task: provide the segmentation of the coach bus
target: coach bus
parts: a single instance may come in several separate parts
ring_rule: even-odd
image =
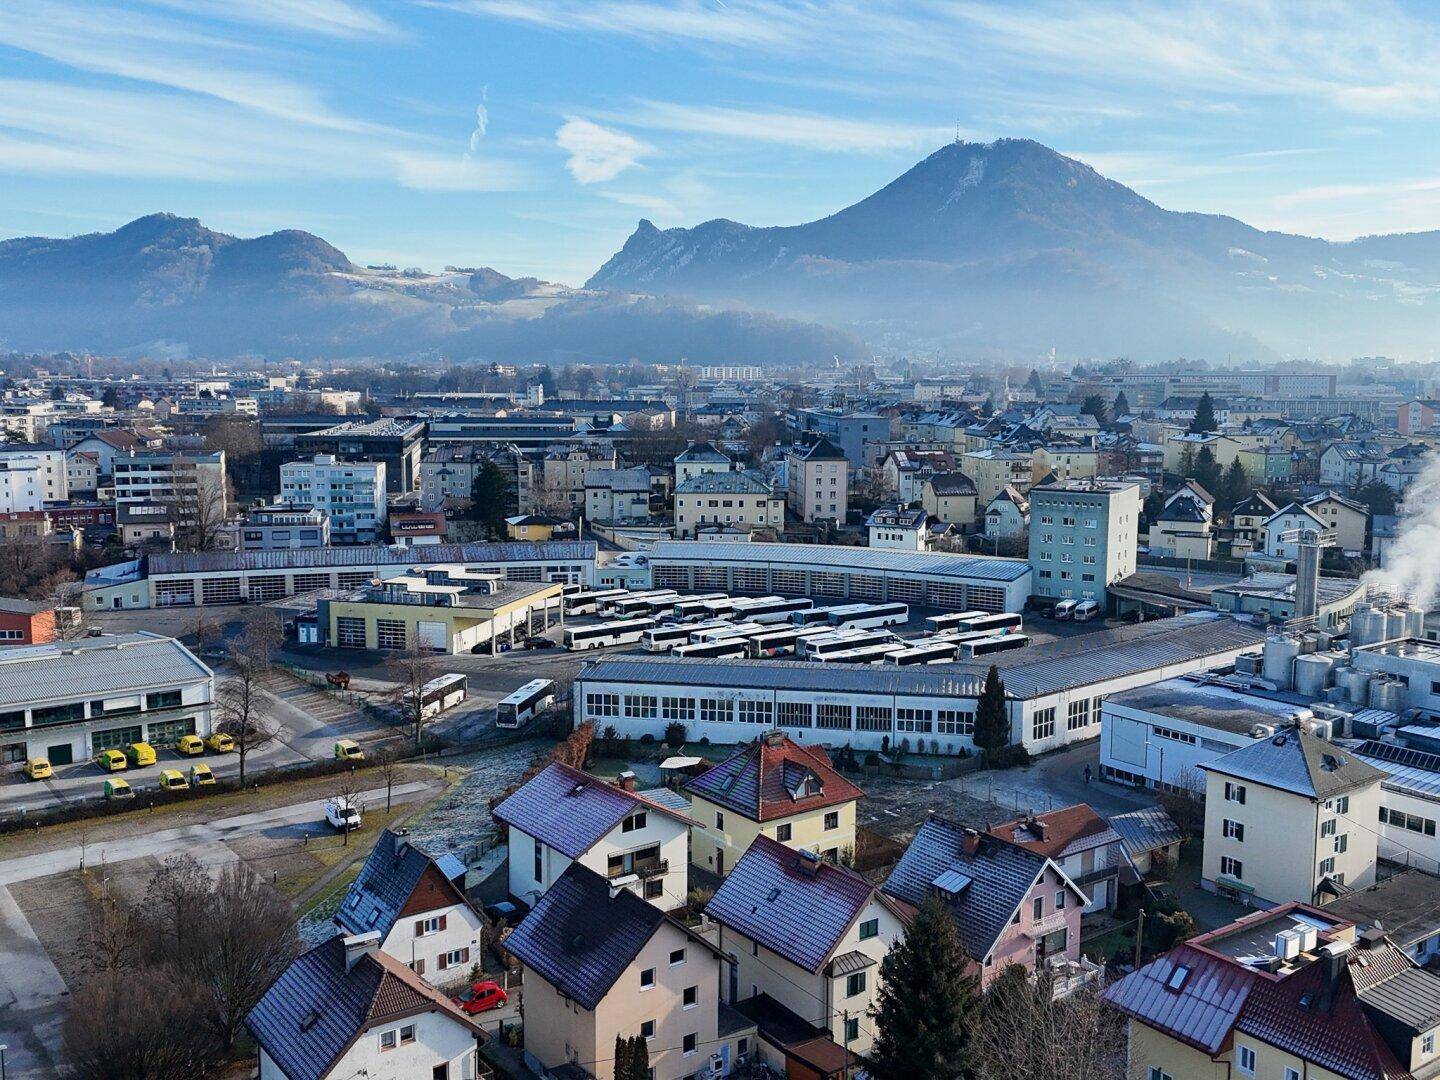
[[[688,595],[678,598],[673,607],[674,616],[684,621],[696,616],[706,618],[710,613],[706,605],[708,601],[729,599],[726,594],[719,593],[697,595]]]
[[[1019,633],[1023,625],[1022,616],[1018,613],[997,613],[995,614],[976,614],[954,628],[955,632],[968,633],[983,632],[990,636]]]
[[[564,612],[568,616],[588,615],[596,613],[602,603],[627,595],[627,589],[603,589],[599,590],[583,590],[563,597]]]
[[[632,618],[603,622],[588,626],[566,628],[564,632],[564,647],[572,651],[580,651],[617,645],[639,643],[646,631],[659,625],[653,618]]]
[[[673,592],[662,594],[636,594],[614,601],[610,609],[613,617],[619,619],[658,616],[662,612],[669,612],[679,595]]]
[[[800,641],[810,637],[816,637],[829,632],[827,627],[767,627],[764,633],[748,638],[750,645],[750,656],[757,658],[764,658],[795,654]]]
[[[839,633],[804,639],[796,650],[808,658],[815,658],[867,645],[888,643],[894,640],[893,635],[887,632],[853,628]]]
[[[734,613],[737,618],[769,624],[781,624],[789,622],[794,613],[808,610],[813,607],[813,602],[808,598],[768,599],[736,606]]]
[[[907,649],[903,643],[892,641],[884,643],[870,644],[815,657],[820,663],[862,664],[883,663],[891,654]]]
[[[748,644],[744,639],[734,638],[724,638],[674,646],[671,650],[671,655],[677,657],[704,658],[720,658],[745,657],[748,652]]]
[[[801,627],[819,624],[828,626],[831,615],[838,611],[846,611],[865,606],[863,605],[848,605],[841,607],[833,606],[815,607],[791,612],[789,618],[792,625]]]
[[[877,604],[856,605],[850,610],[831,613],[829,620],[832,626],[839,628],[874,628],[905,624],[909,617],[909,606],[904,603],[885,603]]]
[[[649,651],[660,652],[668,651],[674,645],[690,643],[692,633],[697,630],[712,629],[730,629],[730,624],[718,621],[697,624],[678,624],[660,625],[646,631],[642,639],[643,646]]]
[[[921,665],[951,662],[955,660],[958,645],[944,641],[928,641],[922,644],[906,648],[902,651],[892,653],[886,657],[886,662],[900,666]]]
[[[925,621],[927,633],[934,634],[957,629],[972,619],[985,616],[987,612],[976,610],[971,611],[951,612],[927,617]]]
[[[706,625],[698,629],[693,626],[689,627],[691,632],[690,639],[692,643],[723,638],[746,637],[749,633],[763,631],[767,628],[758,623],[749,622],[735,623],[718,622],[712,625]]]
[[[468,686],[468,680],[464,674],[455,673],[439,676],[426,682],[418,690],[405,694],[408,713],[415,697],[417,693],[420,700],[421,715],[426,718],[432,717],[464,700]]]
[[[496,727],[514,729],[519,727],[540,712],[553,705],[555,698],[555,683],[548,679],[536,679],[528,682],[501,700],[496,707]]]
[[[961,659],[972,659],[986,656],[996,653],[1023,648],[1028,644],[1029,638],[1024,634],[1000,634],[977,640],[962,642],[959,647]]]

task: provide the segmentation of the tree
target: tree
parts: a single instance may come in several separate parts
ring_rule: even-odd
[[[978,701],[974,729],[974,741],[983,751],[992,751],[1004,748],[1010,741],[1010,724],[1006,704],[1004,687],[996,665],[991,665],[987,673],[983,689]]]
[[[1037,369],[1032,368],[1027,379],[1027,388],[1037,395],[1043,393],[1043,385],[1040,374]]]
[[[1112,415],[1116,417],[1122,417],[1130,414],[1130,407],[1126,393],[1122,390],[1117,393],[1113,404]]]
[[[71,1080],[206,1080],[220,1073],[220,1054],[204,1020],[204,1003],[192,978],[168,968],[103,972],[85,980],[77,992],[64,1024],[64,1076]]]
[[[557,384],[553,373],[548,365],[541,365],[536,377],[543,390],[545,398],[549,400],[555,397],[557,393]]]
[[[433,652],[412,640],[406,648],[395,653],[385,664],[386,674],[396,684],[392,694],[392,700],[401,713],[404,720],[411,728],[417,751],[423,752],[423,739],[424,731],[431,718],[426,715],[421,690],[435,674],[435,657]]]
[[[1187,443],[1182,449],[1178,464],[1179,474],[1185,478],[1193,478],[1195,467],[1196,456],[1193,444]]]
[[[963,1075],[971,1030],[979,1005],[977,979],[967,972],[968,964],[952,915],[938,896],[931,894],[920,907],[904,938],[891,947],[880,966],[880,984],[873,1016],[876,1032],[869,1071],[876,1080],[957,1080]]]
[[[175,492],[162,500],[173,528],[177,548],[187,551],[211,551],[219,547],[229,516],[231,493],[229,480],[224,469],[177,458],[175,462]]]
[[[399,756],[393,747],[386,746],[379,749],[373,755],[373,759],[386,791],[386,811],[388,815],[392,808],[392,796],[393,786],[398,775],[400,763]]]
[[[1196,408],[1195,415],[1188,428],[1188,432],[1192,434],[1206,433],[1216,430],[1217,424],[1213,401],[1208,391],[1202,393]]]
[[[1193,471],[1189,475],[1208,492],[1213,494],[1218,490],[1221,478],[1221,469],[1213,452],[1209,446],[1202,446],[1195,456]]]
[[[1124,1017],[1101,1001],[1097,988],[1087,987],[1056,1000],[1052,975],[1041,968],[1034,975],[1014,964],[997,976],[987,993],[971,1041],[970,1066],[976,1080],[1118,1080],[1125,1075],[1126,1038]]]
[[[205,870],[192,855],[182,854],[167,858],[151,876],[146,889],[146,910],[144,917],[149,934],[160,948],[175,948],[194,932],[195,920],[200,917],[210,886],[210,880]]]
[[[106,387],[102,394],[101,401],[102,408],[117,409],[120,407],[118,391],[113,387]]]
[[[280,731],[265,713],[263,684],[278,646],[273,612],[258,608],[247,620],[247,626],[229,647],[227,659],[231,673],[221,683],[215,696],[220,719],[219,730],[234,739],[238,760],[239,784],[244,787],[248,755],[272,743]]]
[[[1106,423],[1109,417],[1106,405],[1103,398],[1098,394],[1091,394],[1085,397],[1080,412],[1094,417],[1097,423],[1102,425]]]
[[[505,519],[511,512],[513,501],[511,486],[503,470],[494,461],[485,460],[476,472],[471,486],[469,517],[482,524],[495,536],[503,536],[505,531]]]
[[[53,384],[50,390],[50,399],[53,401],[64,401],[66,396],[63,386],[57,382]]]
[[[979,415],[983,418],[987,419],[993,416],[995,411],[995,405],[993,393],[985,399],[979,410]]]
[[[640,1036],[625,1037],[617,1034],[614,1053],[613,1072],[614,1080],[647,1080],[649,1072],[648,1047],[645,1039]]]
[[[1392,515],[1396,513],[1397,503],[1396,494],[1390,486],[1381,481],[1372,481],[1360,487],[1355,493],[1355,497],[1366,505],[1373,515]]]
[[[339,775],[334,785],[331,797],[340,807],[353,809],[363,813],[362,798],[362,786],[353,764],[347,770]],[[344,846],[348,847],[350,834],[352,830],[347,817],[342,832]]]
[[[1218,500],[1227,510],[1245,499],[1250,491],[1249,479],[1237,457],[1225,471],[1220,483],[1220,490],[1217,494]]]

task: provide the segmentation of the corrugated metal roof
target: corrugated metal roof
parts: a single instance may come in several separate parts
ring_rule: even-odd
[[[1137,1019],[1212,1054],[1218,1052],[1241,1013],[1255,981],[1252,971],[1182,945],[1108,987],[1102,996],[1113,1005]],[[1169,988],[1173,980],[1179,989]]]
[[[1363,743],[1352,751],[1355,757],[1385,772],[1388,776],[1382,783],[1382,787],[1406,792],[1430,799],[1440,798],[1440,755],[1372,740]]]
[[[281,551],[166,553],[147,556],[147,571],[150,578],[163,575],[264,570],[359,567],[389,565],[427,565],[451,563],[556,562],[594,560],[597,546],[592,541],[544,541],[540,542],[514,542],[443,544],[406,549],[378,546],[335,547]]]
[[[8,649],[0,653],[0,709],[60,698],[68,700],[128,691],[136,693],[210,677],[211,671],[177,640],[147,632],[135,633]]]
[[[1028,562],[1021,559],[939,553],[912,553],[849,546],[771,543],[736,544],[699,541],[658,541],[650,551],[652,565],[659,563],[720,562],[735,565],[763,565],[778,569],[861,570],[887,571],[903,575],[922,574],[942,577],[1004,582],[1018,581],[1031,571]]]
[[[1183,841],[1183,833],[1162,807],[1146,807],[1109,817],[1110,827],[1121,836],[1124,847],[1131,857]]]

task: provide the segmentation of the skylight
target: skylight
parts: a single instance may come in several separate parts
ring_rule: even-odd
[[[1177,965],[1173,970],[1166,984],[1166,988],[1177,993],[1183,986],[1191,971],[1190,967],[1183,965]]]

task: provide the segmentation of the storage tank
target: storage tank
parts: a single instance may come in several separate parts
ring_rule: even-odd
[[[1295,659],[1300,653],[1300,643],[1293,638],[1285,637],[1267,637],[1264,647],[1262,673],[1265,679],[1274,683],[1279,689],[1289,689],[1292,684],[1292,665]]]
[[[1369,645],[1382,640],[1387,628],[1387,621],[1385,613],[1367,605],[1356,607],[1352,615],[1350,623],[1350,633],[1352,645],[1357,646]]]
[[[1321,696],[1329,680],[1331,670],[1335,663],[1334,657],[1328,653],[1317,653],[1298,656],[1293,663],[1293,676],[1294,690],[1298,693],[1313,699]]]
[[[1386,612],[1386,635],[1384,640],[1404,639],[1407,635],[1407,620],[1405,612],[1398,608],[1392,608]]]
[[[1404,705],[1404,687],[1397,681],[1384,676],[1372,679],[1370,686],[1369,707],[1396,713],[1402,712]]]
[[[1337,684],[1345,690],[1347,699],[1351,703],[1358,706],[1367,706],[1369,698],[1369,687],[1371,680],[1369,673],[1352,667],[1345,667],[1337,671],[1335,675]]]
[[[1425,613],[1423,609],[1406,604],[1402,609],[1405,617],[1406,627],[1406,636],[1413,638],[1423,638],[1424,632]]]

